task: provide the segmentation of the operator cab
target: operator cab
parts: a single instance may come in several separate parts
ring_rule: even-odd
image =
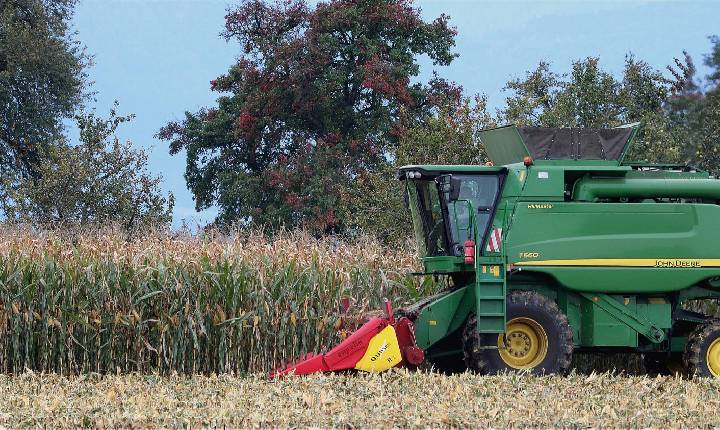
[[[465,240],[471,240],[483,244],[497,205],[499,192],[502,186],[506,169],[489,167],[469,166],[406,166],[401,168],[398,175],[406,184],[406,201],[410,210],[415,235],[421,257],[452,256],[463,256]]]
[[[637,131],[638,122],[611,129],[521,127],[506,126],[481,131],[484,150],[495,166],[449,165],[412,165],[399,168],[398,177],[406,182],[406,200],[410,210],[421,257],[463,256],[465,240],[475,241],[481,256],[485,254],[485,244],[496,210],[500,191],[503,187],[508,169],[515,164],[521,166],[527,161],[553,167],[559,162],[564,166],[594,166],[599,169],[623,169],[621,165]]]

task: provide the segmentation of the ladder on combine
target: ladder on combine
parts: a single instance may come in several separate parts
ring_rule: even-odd
[[[467,238],[472,238],[474,247],[474,256],[475,286],[474,290],[476,302],[476,307],[475,311],[477,323],[477,330],[481,333],[505,333],[506,323],[506,260],[505,247],[500,244],[500,256],[483,256],[481,251],[485,243],[477,239],[483,238],[478,233],[477,220],[475,214],[475,209],[471,201],[462,199],[455,202],[466,205],[469,216],[468,223],[466,228],[457,227],[459,231],[464,231]],[[460,225],[457,219],[457,207],[452,210],[456,217],[455,225]]]
[[[477,240],[483,238],[479,235],[474,209],[471,202],[468,202],[472,212],[470,225],[476,245],[474,250],[475,288],[477,331],[481,333],[504,333],[506,328],[506,262],[505,247],[500,239],[499,248],[500,256],[484,256],[482,252],[484,244],[490,240],[487,236],[484,241]],[[506,231],[504,224],[502,231]],[[493,234],[491,227],[491,233],[486,236]]]
[[[489,259],[484,259],[476,264],[475,289],[477,329],[479,333],[504,333],[506,326],[506,273],[504,260],[490,263],[485,261]]]

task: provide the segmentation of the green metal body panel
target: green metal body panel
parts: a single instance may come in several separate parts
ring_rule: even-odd
[[[670,352],[677,352],[681,353],[684,352],[686,344],[687,344],[687,337],[683,336],[682,337],[678,336],[679,337],[674,337],[671,339]]]
[[[444,274],[456,273],[462,271],[471,271],[475,269],[470,265],[466,265],[461,257],[449,256],[439,256],[437,257],[426,257],[422,259],[425,273]]]
[[[481,136],[486,152],[492,161],[498,165],[507,165],[522,160],[531,154],[517,127],[513,126],[506,126],[481,131]],[[621,150],[619,155],[616,159],[606,160],[581,160],[585,162],[593,162],[612,163],[618,165],[622,163],[637,133],[638,129],[639,123],[631,123],[617,128],[622,129],[632,128],[628,138]],[[562,162],[574,161],[571,159],[563,159]]]
[[[427,256],[422,259],[425,273],[450,275],[467,283],[435,300],[420,311],[416,323],[418,345],[426,349],[457,330],[472,312],[478,316],[478,331],[501,334],[505,325],[505,296],[513,289],[538,291],[555,301],[568,318],[576,347],[631,348],[640,351],[681,351],[686,341],[687,334],[674,334],[674,310],[683,299],[720,298],[720,180],[711,178],[706,172],[672,165],[622,165],[622,156],[617,160],[536,160],[529,168],[519,161],[529,153],[517,132],[508,128],[484,136],[485,143],[492,160],[503,162],[504,166],[405,166],[400,172],[420,171],[423,178],[457,174],[503,175],[504,181],[487,230],[472,233],[476,243],[474,264],[466,264],[460,255]],[[489,252],[487,231],[502,229],[502,246],[498,252]]]
[[[508,262],[526,270],[550,275],[566,288],[579,291],[599,291],[615,293],[655,293],[675,291],[690,287],[706,279],[720,275],[720,262],[716,244],[720,242],[720,231],[716,223],[720,218],[720,206],[712,204],[670,203],[601,203],[559,202],[549,204],[521,203],[517,205],[504,243],[507,248]]]
[[[495,173],[503,171],[506,168],[502,166],[491,166],[469,165],[410,165],[401,167],[404,170],[418,170],[423,171],[423,170],[436,173],[466,173],[489,172]]]
[[[717,276],[717,269],[678,269],[673,271],[672,277],[649,268],[573,267],[569,268],[559,267],[543,267],[531,270],[536,273],[544,273],[552,275],[560,284],[569,289],[581,292],[587,292],[602,291],[607,293],[652,294],[673,292],[701,282],[709,277]]]
[[[603,324],[619,326],[623,328],[628,327],[634,331],[644,336],[654,343],[661,343],[665,338],[665,332],[651,319],[647,317],[648,312],[647,305],[643,306],[644,312],[639,312],[635,297],[626,297],[621,301],[606,294],[600,293],[589,294],[583,292],[582,296],[593,304],[589,307],[590,312],[595,314],[592,319],[594,325],[597,326]],[[590,332],[594,333],[598,331],[594,326]],[[637,338],[634,341],[636,347]],[[599,323],[600,319],[605,322]],[[607,333],[607,329],[602,331]],[[654,315],[655,312],[649,312]]]
[[[486,152],[495,163],[499,165],[505,165],[524,160],[524,157],[529,156],[529,151],[522,138],[515,127],[502,127],[496,129],[485,131],[483,138]]]
[[[426,349],[438,342],[461,327],[470,313],[474,311],[475,298],[474,293],[474,288],[470,287],[462,287],[445,294],[425,306],[422,312],[415,322],[415,333],[417,345],[421,348]]]

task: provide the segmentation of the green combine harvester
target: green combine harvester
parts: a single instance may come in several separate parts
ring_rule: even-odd
[[[386,317],[373,319],[329,352],[303,360],[274,375],[355,369],[378,372],[398,365],[417,366],[425,360],[440,367],[461,367],[488,374],[517,369],[540,373],[556,373],[568,370],[573,352],[642,352],[647,368],[661,373],[677,369],[703,376],[720,376],[720,321],[682,308],[685,301],[720,298],[720,181],[691,166],[624,162],[637,130],[637,124],[611,129],[508,127],[485,130],[481,137],[491,162],[487,166],[413,165],[400,168],[397,176],[406,184],[407,199],[425,275],[448,275],[451,288],[395,313],[387,302]]]

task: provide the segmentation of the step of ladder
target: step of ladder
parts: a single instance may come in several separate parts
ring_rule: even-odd
[[[475,288],[476,302],[476,310],[477,328],[480,333],[504,333],[506,325],[506,273],[504,264],[496,264],[494,265],[480,265],[476,271],[476,284]]]

